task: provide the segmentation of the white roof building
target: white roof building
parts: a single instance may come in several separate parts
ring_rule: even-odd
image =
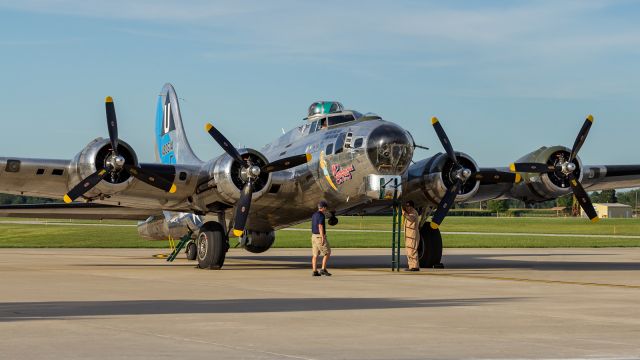
[[[616,203],[593,203],[594,207],[597,213],[600,218],[631,218],[633,215],[632,207],[628,205],[624,204]],[[581,217],[587,217],[584,211],[581,208]]]

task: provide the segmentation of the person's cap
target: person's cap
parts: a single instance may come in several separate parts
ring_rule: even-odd
[[[318,206],[319,210],[321,208],[326,208],[328,207],[328,203],[326,201],[322,200],[318,202]]]

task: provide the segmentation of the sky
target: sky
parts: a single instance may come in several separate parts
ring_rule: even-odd
[[[505,166],[539,146],[571,145],[587,114],[593,114],[596,121],[580,154],[584,164],[639,164],[640,97],[640,2],[634,1],[266,1],[186,1],[0,0],[0,125],[0,156],[70,159],[94,138],[108,136],[104,111],[104,96],[113,96],[118,116],[120,138],[132,145],[141,162],[154,162],[154,124],[156,97],[165,82],[173,83],[179,96],[184,124],[193,149],[205,161],[223,152],[204,130],[204,124],[211,121],[234,144],[258,149],[286,130],[300,125],[309,105],[316,100],[338,100],[350,109],[376,113],[410,131],[417,144],[431,148],[415,152],[414,161],[443,151],[431,126],[430,117],[438,116],[456,150],[468,153],[482,166]]]

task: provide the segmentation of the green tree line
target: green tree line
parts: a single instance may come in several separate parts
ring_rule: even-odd
[[[0,193],[0,205],[23,204],[39,204],[44,203],[61,202],[56,200],[45,198],[34,197],[26,196],[15,195],[5,194]]]

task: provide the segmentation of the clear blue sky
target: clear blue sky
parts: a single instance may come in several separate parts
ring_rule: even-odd
[[[153,135],[156,96],[165,82],[172,82],[182,100],[183,119],[193,148],[203,160],[222,153],[202,128],[205,122],[212,121],[233,143],[258,148],[300,122],[311,102],[321,99],[341,101],[348,108],[377,113],[409,129],[418,143],[433,149],[417,152],[416,160],[442,150],[428,119],[437,114],[457,150],[473,155],[481,166],[505,166],[522,155],[542,145],[564,144],[570,147],[586,115],[593,112],[596,122],[581,153],[584,162],[594,164],[640,163],[640,21],[640,2],[628,1],[274,1],[0,1],[0,104],[1,108],[0,156],[70,158],[94,137],[107,136],[103,100],[108,94],[115,98],[121,138],[133,145],[142,161],[153,161]]]

